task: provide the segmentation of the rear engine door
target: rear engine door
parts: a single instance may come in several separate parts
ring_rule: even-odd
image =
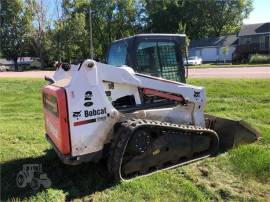
[[[43,94],[43,106],[45,122],[45,126],[46,132],[50,139],[56,147],[62,154],[66,155],[71,153],[70,144],[70,139],[68,119],[67,103],[65,89],[63,88],[50,85],[49,85],[45,87],[44,86],[42,96]]]

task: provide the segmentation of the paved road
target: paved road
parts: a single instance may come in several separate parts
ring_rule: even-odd
[[[26,71],[24,72],[0,72],[0,79],[1,77],[12,78],[44,78],[45,74],[46,75],[50,77],[53,76],[54,71]]]
[[[217,68],[195,69],[189,69],[189,77],[192,78],[270,78],[270,67],[243,67],[239,68]],[[52,71],[28,71],[26,72],[0,72],[0,77],[21,78],[44,78],[45,75],[50,76],[54,75]]]
[[[243,67],[239,68],[217,68],[197,69],[189,69],[189,76],[192,78],[270,78],[270,67]]]

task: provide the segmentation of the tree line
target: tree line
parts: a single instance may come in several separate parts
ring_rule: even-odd
[[[88,58],[90,57],[90,25],[89,21],[91,12],[93,41],[95,58],[99,58],[99,60],[104,60],[107,47],[114,40],[140,33],[185,33],[190,40],[198,39],[203,37],[212,36],[217,36],[225,34],[234,33],[238,31],[244,18],[248,16],[252,9],[252,0],[49,0],[0,0],[0,41],[1,53],[3,57],[14,60],[16,69],[18,70],[16,63],[18,57],[26,56],[39,57],[43,68],[54,61],[67,62]],[[47,3],[54,4],[54,16],[49,16],[48,11],[51,5]]]

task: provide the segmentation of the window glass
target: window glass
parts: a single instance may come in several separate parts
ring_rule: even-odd
[[[160,66],[157,49],[157,43],[155,42],[141,42],[138,47],[137,50],[137,61],[138,69],[143,72],[148,73],[153,73],[160,72]]]
[[[141,42],[138,47],[137,50],[136,56],[138,69],[140,72],[147,73],[154,76],[160,76],[167,79],[175,80],[179,80],[179,69],[180,65],[179,64],[179,60],[177,60],[177,53],[176,44],[173,42]]]
[[[116,43],[111,46],[109,53],[108,60],[108,64],[115,66],[121,66],[126,64],[127,45],[125,42],[119,42],[121,43]]]
[[[160,55],[161,63],[162,66],[165,67],[169,67],[176,66],[178,65],[176,52],[176,48],[175,43],[171,42],[158,42],[158,47]]]
[[[162,74],[161,76],[166,79],[178,81],[180,80],[180,67],[179,62],[177,59],[177,53],[176,44],[173,42],[158,42],[158,49],[159,51],[162,68]]]

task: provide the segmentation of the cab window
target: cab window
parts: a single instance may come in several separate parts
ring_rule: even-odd
[[[126,64],[127,45],[127,44],[124,42],[118,42],[114,44],[110,47],[110,49],[108,57],[108,64],[115,66],[121,66]]]
[[[171,67],[175,67],[178,66],[177,55],[176,50],[176,46],[174,42],[158,42],[158,47],[160,56],[161,64],[163,67],[167,67],[167,68]]]
[[[141,42],[138,47],[137,50],[136,56],[137,58],[137,65],[139,70],[146,73],[157,73],[161,71],[160,63],[159,58],[157,46],[157,42]]]
[[[136,54],[137,60],[137,64],[139,71],[153,74],[162,75],[167,72],[172,71],[178,71],[179,66],[179,62],[177,59],[176,44],[173,42],[141,42],[138,46]]]

